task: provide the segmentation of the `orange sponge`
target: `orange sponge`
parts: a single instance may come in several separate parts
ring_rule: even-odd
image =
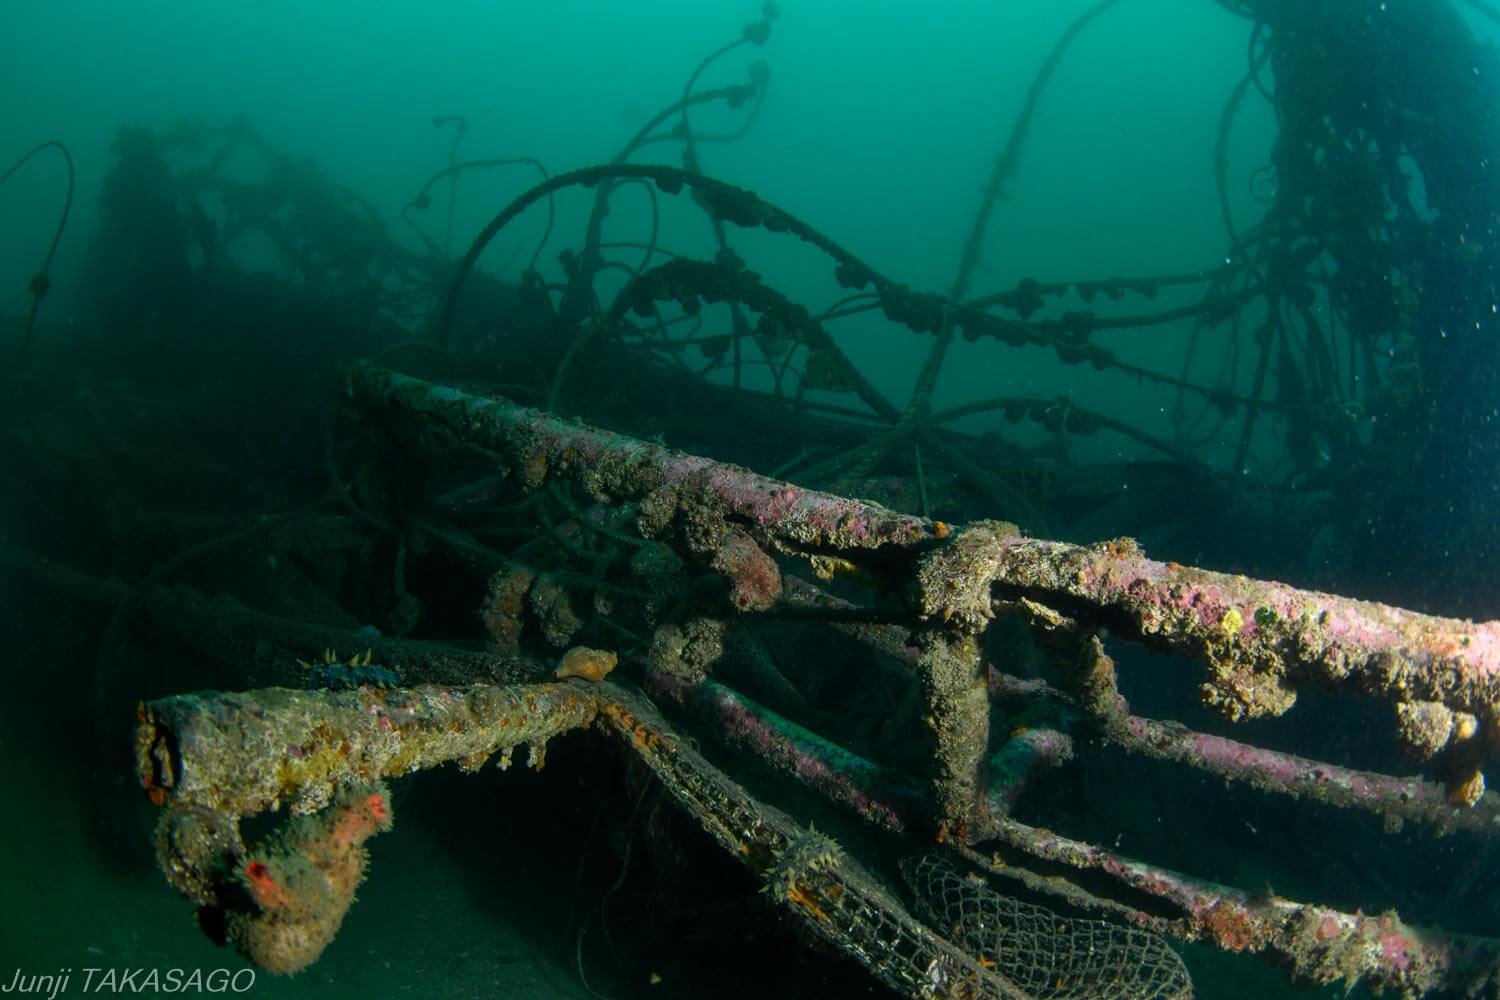
[[[239,863],[238,878],[255,905],[252,911],[232,912],[228,918],[228,938],[240,952],[261,968],[278,973],[294,973],[313,963],[332,940],[353,900],[367,863],[366,839],[391,827],[392,815],[388,789],[379,784],[352,788],[321,813],[293,820]]]

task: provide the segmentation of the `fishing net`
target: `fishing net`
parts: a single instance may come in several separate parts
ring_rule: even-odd
[[[1158,935],[1097,920],[1067,918],[1048,909],[993,892],[978,875],[967,877],[943,856],[931,854],[904,862],[901,868],[916,897],[919,912],[928,922],[1028,996],[1041,1000],[1181,1000],[1192,997],[1191,979],[1180,957]]]
[[[1010,1000],[1185,1000],[1192,996],[1191,982],[1181,960],[1157,936],[1092,920],[1068,920],[1043,908],[1003,897],[962,877],[947,861],[934,855],[904,867],[927,922],[914,917],[881,883],[828,837],[801,826],[779,810],[760,802],[673,735],[649,702],[625,694],[603,710],[604,717],[631,742],[636,752],[676,799],[714,838],[760,876],[764,892],[788,908],[808,929],[906,997],[1006,998]]]
[[[1029,995],[969,953],[926,927],[870,874],[831,839],[798,824],[786,814],[755,799],[672,732],[650,703],[621,690],[602,713],[604,720],[629,740],[637,754],[677,801],[711,836],[760,877],[764,892],[785,906],[804,928],[860,964],[886,985],[905,997],[1030,1000]]]

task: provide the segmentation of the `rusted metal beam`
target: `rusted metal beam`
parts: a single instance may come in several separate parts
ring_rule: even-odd
[[[836,572],[842,559],[875,549],[914,550],[909,560],[885,560],[886,587],[899,590],[915,583],[918,557],[936,548],[954,549],[943,586],[922,586],[915,611],[920,619],[980,623],[995,615],[990,602],[1026,597],[1058,608],[1088,627],[1107,626],[1118,634],[1198,659],[1208,666],[1201,696],[1232,720],[1286,711],[1301,685],[1356,690],[1385,700],[1430,725],[1400,727],[1401,740],[1428,757],[1451,750],[1450,794],[1458,801],[1476,802],[1484,789],[1478,762],[1500,750],[1500,622],[1467,622],[1147,558],[1129,538],[1088,546],[1025,537],[1013,528],[984,522],[954,532],[947,524],[780,482],[740,468],[571,422],[500,399],[484,398],[361,363],[348,371],[347,395],[369,409],[414,415],[500,453],[521,487],[535,489],[553,475],[577,479],[601,502],[641,501],[642,517],[672,517],[679,503],[713,502],[767,547],[822,561],[821,571]]]
[[[597,697],[588,683],[576,681],[502,686],[380,688],[368,686],[349,691],[269,689],[240,693],[208,692],[170,697],[140,705],[136,741],[137,771],[143,787],[154,802],[237,818],[284,808],[298,815],[327,807],[339,788],[401,775],[452,761],[472,771],[497,754],[507,764],[512,747],[527,743],[536,764],[549,738],[591,722],[598,709]]]

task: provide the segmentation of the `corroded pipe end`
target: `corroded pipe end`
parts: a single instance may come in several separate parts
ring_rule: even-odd
[[[170,723],[158,710],[159,702],[151,705],[140,703],[137,710],[137,725],[135,735],[135,755],[137,776],[149,800],[157,807],[165,804],[167,794],[177,785],[180,778],[180,760],[176,735]]]

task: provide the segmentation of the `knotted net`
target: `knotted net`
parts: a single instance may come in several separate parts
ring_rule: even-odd
[[[1067,918],[1046,908],[996,893],[977,875],[965,877],[946,857],[931,854],[904,862],[901,868],[914,894],[918,912],[928,924],[1035,1000],[1185,1000],[1193,995],[1190,977],[1180,957],[1156,934],[1099,920]]]

